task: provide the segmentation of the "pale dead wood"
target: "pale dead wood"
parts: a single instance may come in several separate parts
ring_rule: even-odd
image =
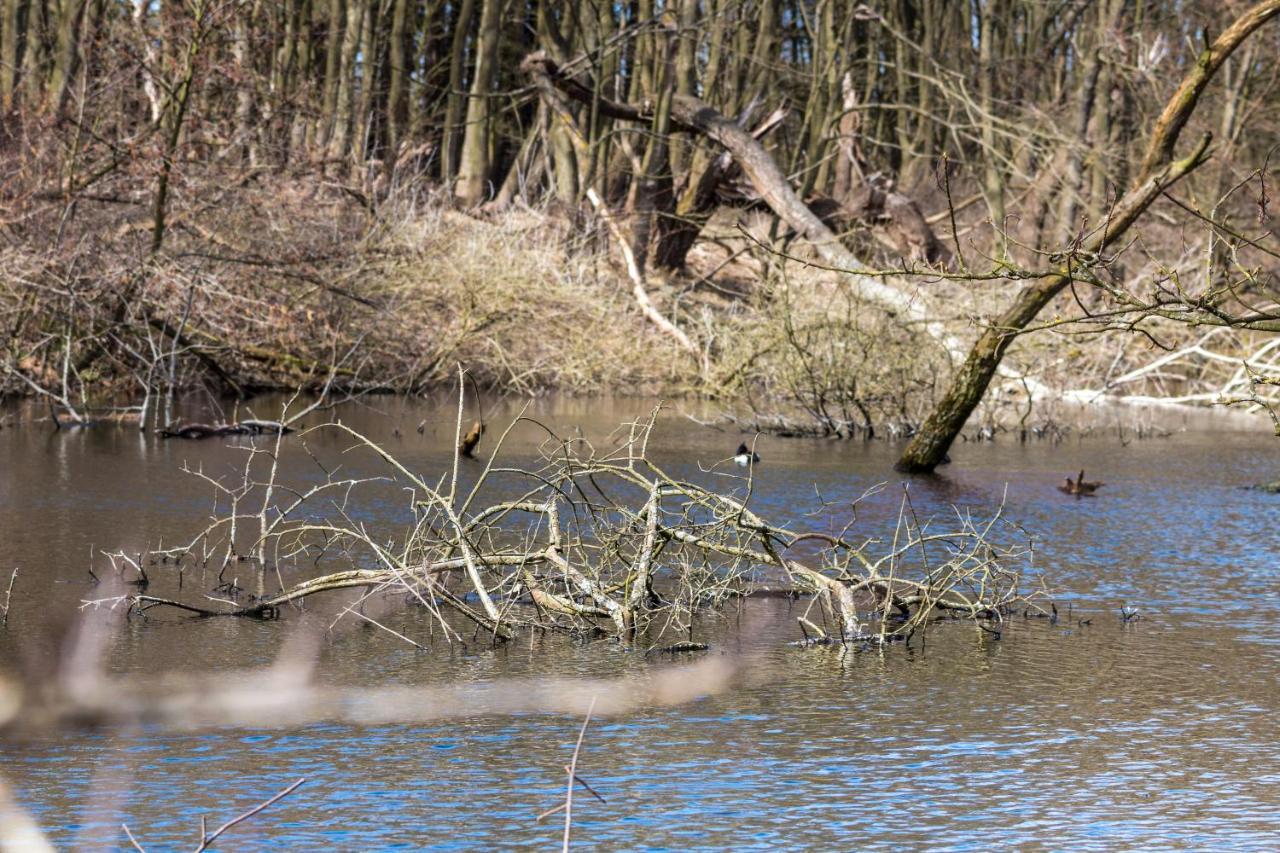
[[[622,256],[627,273],[633,284],[633,295],[645,317],[664,334],[675,340],[681,348],[690,354],[702,364],[705,360],[703,355],[687,334],[668,319],[660,312],[649,297],[643,272],[639,267],[629,242],[605,203],[592,187],[586,191],[587,197],[612,234]]]

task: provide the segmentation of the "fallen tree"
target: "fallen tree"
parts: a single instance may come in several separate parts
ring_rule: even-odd
[[[180,438],[193,440],[240,435],[287,434],[295,430],[279,421],[248,419],[236,422],[208,424],[204,423],[175,423],[157,429],[155,433],[165,438]]]
[[[754,134],[695,96],[676,94],[669,101],[671,131],[703,135],[724,148],[766,206],[813,247],[825,263],[843,272],[843,278],[859,296],[906,321],[921,326],[931,338],[953,355],[960,356],[966,350],[914,291],[901,284],[891,284],[854,254],[793,189],[785,174]],[[603,98],[595,87],[571,74],[540,50],[525,57],[522,66],[546,94],[554,91],[582,104],[590,104],[604,116],[650,124],[659,118],[654,105],[647,103],[639,105]],[[727,170],[720,160],[710,167],[717,179]],[[898,208],[905,212],[908,208],[899,201]]]
[[[229,486],[201,471],[204,480],[216,483],[226,498],[212,522],[187,544],[152,555],[164,565],[221,564],[217,599],[193,601],[154,595],[145,587],[117,599],[142,612],[164,606],[204,617],[282,617],[317,596],[348,590],[362,591],[342,612],[357,612],[365,602],[393,597],[430,609],[447,637],[461,639],[460,625],[467,624],[491,642],[504,642],[529,629],[610,634],[627,644],[658,646],[668,634],[685,638],[695,615],[752,592],[759,582],[780,584],[812,597],[800,625],[830,642],[882,643],[908,636],[943,615],[997,623],[1013,608],[1031,606],[1040,593],[1024,591],[1020,571],[1031,555],[1014,528],[1004,528],[1000,515],[980,524],[964,516],[950,532],[927,530],[904,511],[890,538],[852,536],[853,519],[842,521],[828,507],[827,530],[795,530],[769,521],[752,509],[753,477],[732,477],[726,490],[669,475],[647,457],[656,412],[648,422],[629,425],[616,444],[600,452],[581,439],[563,439],[548,432],[540,466],[526,469],[498,465],[503,442],[520,418],[507,428],[475,482],[465,493],[458,486],[460,457],[434,486],[367,438],[338,423],[301,433],[300,441],[322,430],[349,440],[351,452],[374,454],[383,463],[385,477],[351,480],[328,474],[305,490],[278,481],[274,454],[252,448],[241,482]],[[363,491],[389,484],[412,492],[413,520],[395,537],[353,519]],[[258,594],[241,601],[225,570],[247,561],[258,582]],[[503,499],[481,503],[501,474]],[[306,576],[286,585],[284,577]]]

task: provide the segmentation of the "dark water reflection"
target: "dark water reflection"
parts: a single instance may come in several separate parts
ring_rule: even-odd
[[[1123,447],[1113,439],[1021,446],[1010,441],[959,447],[942,475],[910,484],[917,512],[941,518],[956,507],[983,517],[999,506],[1038,538],[1038,564],[1072,609],[1071,620],[1017,622],[998,642],[966,625],[943,625],[920,647],[869,655],[794,649],[795,613],[785,600],[760,600],[701,629],[719,653],[754,652],[760,679],[750,688],[690,705],[597,721],[588,733],[580,767],[609,803],[582,802],[574,823],[580,846],[601,849],[850,849],[1041,847],[1064,849],[1274,847],[1280,830],[1280,574],[1276,552],[1280,499],[1237,487],[1277,476],[1279,443],[1265,434],[1197,431]],[[560,828],[531,818],[557,801],[579,720],[526,714],[433,725],[59,735],[2,747],[0,770],[59,845],[122,846],[121,819],[158,849],[189,844],[202,812],[217,822],[305,774],[309,782],[278,806],[229,835],[223,849],[495,848],[557,845]],[[190,536],[210,510],[211,493],[176,471],[185,462],[221,472],[242,463],[244,454],[219,443],[163,443],[117,428],[53,435],[36,428],[0,431],[0,569],[21,566],[10,627],[0,634],[0,660],[47,653],[57,628],[93,590],[85,581],[91,548],[137,548]],[[419,683],[526,675],[617,675],[663,665],[611,646],[549,640],[494,650],[416,652],[382,632],[360,629],[335,635],[325,648],[321,677],[338,684]],[[859,533],[889,534],[902,492],[886,445],[762,439],[756,508],[768,517],[796,520],[815,505],[815,486],[826,500],[849,502],[880,481],[891,485],[859,507]],[[229,668],[268,662],[277,651],[286,624],[158,618],[128,622],[111,653],[118,670]],[[379,400],[380,409],[343,415],[432,479],[445,469],[453,412]],[[665,420],[652,447],[662,464],[690,474],[731,452],[739,437]],[[536,415],[566,432],[576,424],[594,441],[644,407],[624,400],[543,403]],[[1079,467],[1108,483],[1097,500],[1064,499],[1054,485]],[[383,504],[361,508],[371,521],[390,524],[405,510],[390,493]],[[531,428],[512,435],[512,458],[532,458],[539,435]],[[426,615],[410,611],[393,624],[409,636],[426,637]],[[310,477],[307,457],[290,441],[283,466]],[[1115,612],[1123,602],[1141,606],[1145,619],[1123,626]]]

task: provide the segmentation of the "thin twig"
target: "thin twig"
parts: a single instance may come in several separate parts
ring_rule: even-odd
[[[142,853],[145,853],[145,850],[135,838],[127,825],[122,823],[121,826],[134,848]]]
[[[218,837],[231,828],[262,811],[290,794],[306,781],[306,777],[300,777],[299,779],[267,800],[222,825],[211,834],[202,838],[201,844],[196,848],[195,853],[203,853]]]
[[[572,812],[572,798],[577,764],[582,743],[597,699],[593,696],[579,734],[568,770],[568,781],[566,789],[565,805],[565,821],[562,850],[566,853],[569,849],[570,843]]]

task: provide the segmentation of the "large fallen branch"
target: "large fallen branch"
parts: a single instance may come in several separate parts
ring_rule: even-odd
[[[885,281],[881,277],[862,273],[870,267],[843,245],[837,236],[798,196],[777,163],[753,134],[696,97],[676,94],[671,99],[671,126],[674,131],[696,133],[705,136],[727,149],[766,205],[784,222],[810,243],[825,262],[843,273],[844,279],[860,297],[881,307],[906,322],[919,325],[951,355],[962,356],[967,347],[961,341],[950,334],[913,292]],[[551,88],[579,102],[594,105],[604,116],[651,124],[655,110],[650,104],[636,105],[599,97],[593,89],[565,71],[543,51],[528,54],[521,67],[546,89]]]
[[[533,469],[497,468],[491,458],[467,498],[432,486],[376,444],[339,423],[316,428],[336,432],[385,462],[389,475],[375,480],[326,480],[303,491],[275,481],[276,469],[268,453],[252,456],[241,487],[222,489],[234,499],[190,544],[163,552],[164,562],[223,551],[260,555],[253,569],[264,580],[267,554],[283,578],[338,561],[349,565],[240,604],[230,601],[190,602],[144,590],[126,598],[138,610],[166,606],[201,616],[278,616],[314,597],[361,589],[360,602],[391,597],[429,607],[438,617],[450,610],[496,641],[510,640],[524,627],[612,633],[624,642],[660,641],[668,629],[684,638],[695,613],[748,592],[761,572],[813,594],[836,638],[875,641],[912,633],[943,612],[981,620],[999,620],[1011,607],[1028,604],[1016,566],[1030,553],[1020,544],[1002,545],[992,533],[999,516],[981,527],[964,517],[954,531],[936,534],[902,521],[888,547],[875,540],[853,542],[838,534],[796,531],[765,520],[751,508],[753,478],[729,479],[729,490],[671,477],[647,458],[651,422],[632,426],[620,443],[602,453],[580,439],[550,439],[541,465]],[[413,524],[392,539],[352,520],[363,488],[389,480],[402,484],[415,494]],[[476,502],[492,472],[502,473],[504,491],[515,488],[522,497],[483,505]],[[259,457],[270,466],[266,480],[256,480],[252,462]],[[271,493],[288,497],[273,505]]]

